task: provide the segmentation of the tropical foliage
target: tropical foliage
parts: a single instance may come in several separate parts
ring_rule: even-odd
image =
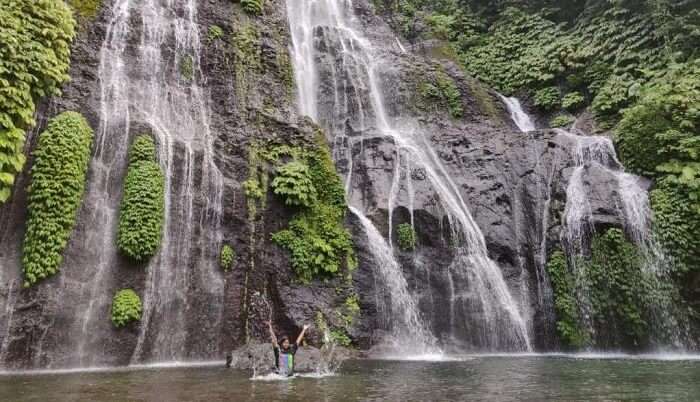
[[[28,189],[28,217],[23,252],[24,286],[30,286],[38,281],[58,272],[63,258],[63,253],[75,225],[76,217],[80,207],[85,187],[86,173],[89,164],[93,132],[86,120],[80,114],[73,112],[65,112],[50,120],[47,129],[40,135],[38,144],[33,154],[35,161],[31,171],[31,183]]]
[[[34,114],[37,102],[45,96],[58,94],[60,85],[70,79],[67,73],[70,63],[70,45],[75,33],[75,24],[71,11],[63,1],[49,0],[26,1],[22,0],[1,0],[0,5],[0,204],[9,198],[15,177],[22,169],[25,163],[24,148],[26,130],[35,125]]]
[[[287,205],[295,209],[295,214],[287,228],[272,234],[272,240],[290,252],[292,265],[300,281],[307,282],[316,278],[331,277],[340,273],[342,268],[353,269],[356,264],[351,235],[344,226],[346,207],[344,188],[335,168],[322,132],[318,129],[316,141],[313,145],[292,147],[284,145],[272,145],[256,151],[252,159],[262,159],[276,167],[275,176],[272,182],[273,191],[281,197]],[[265,178],[256,173],[245,186],[246,192],[256,196],[265,194],[259,185]]]
[[[412,225],[408,223],[403,223],[398,225],[397,230],[399,248],[405,251],[414,250],[416,243],[416,236],[415,231]]]
[[[230,245],[226,244],[221,248],[220,259],[220,267],[225,271],[232,270],[235,258],[235,253],[233,249]]]
[[[241,5],[246,12],[253,15],[257,15],[262,14],[263,8],[263,0],[240,0]]]
[[[557,330],[564,344],[574,348],[579,348],[587,345],[590,341],[587,334],[581,326],[578,305],[575,293],[575,278],[572,272],[569,271],[565,254],[561,250],[557,250],[551,255],[547,264],[547,270],[554,292],[555,309],[557,317]]]
[[[141,319],[142,309],[141,299],[136,292],[131,289],[123,289],[116,293],[113,299],[111,311],[111,318],[114,325],[117,328],[126,326],[129,322],[138,321]]]
[[[153,256],[160,245],[164,221],[164,176],[160,167],[156,160],[155,146],[152,138],[146,134],[136,138],[131,148],[129,159],[129,165],[124,187],[124,193],[121,203],[117,243],[121,252],[127,256],[137,261],[144,261]]]

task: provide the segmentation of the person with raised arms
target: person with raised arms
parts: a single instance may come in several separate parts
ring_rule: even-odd
[[[271,321],[267,321],[273,347],[275,362],[276,373],[283,376],[292,376],[294,373],[294,361],[298,346],[303,340],[305,333],[309,327],[309,325],[304,325],[302,330],[294,343],[290,343],[289,337],[285,335],[280,338],[279,342],[273,329]]]

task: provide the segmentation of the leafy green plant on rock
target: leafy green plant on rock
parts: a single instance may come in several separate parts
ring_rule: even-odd
[[[207,38],[209,42],[213,42],[222,38],[224,34],[223,30],[220,26],[216,25],[213,25],[208,28],[208,33]]]
[[[697,210],[700,214],[700,133],[700,61],[672,66],[666,74],[640,88],[640,100],[632,107],[625,110],[621,121],[616,127],[616,143],[624,163],[636,172],[653,177],[664,177],[688,188],[691,199],[695,200]]]
[[[700,215],[697,211],[697,201],[692,200],[687,189],[676,183],[662,179],[650,196],[652,208],[654,213],[654,232],[657,238],[673,261],[676,274],[683,278],[682,273],[700,270],[700,225]]]
[[[243,97],[251,87],[253,78],[262,70],[262,52],[260,34],[256,26],[248,22],[240,25],[231,35],[231,43],[233,52],[235,59],[234,69],[236,82],[236,89]]]
[[[591,300],[595,316],[594,321],[599,332],[611,331],[611,323],[617,327],[614,334],[608,334],[618,338],[619,345],[614,346],[635,346],[645,344],[649,335],[647,317],[652,295],[650,279],[642,267],[642,257],[635,245],[626,240],[624,233],[619,229],[610,229],[603,234],[594,237],[591,247],[591,257],[584,264],[590,282]]]
[[[230,245],[226,244],[221,248],[220,259],[220,265],[223,270],[228,271],[232,269],[235,258],[235,253],[233,249]]]
[[[73,112],[65,112],[50,120],[47,129],[41,134],[37,147],[34,152],[35,162],[31,170],[31,181],[28,191],[28,209],[29,213],[24,241],[23,256],[24,283],[25,287],[58,272],[63,258],[63,252],[74,227],[77,214],[82,201],[93,136],[93,132],[87,122],[80,114]]]
[[[403,223],[398,225],[397,229],[398,241],[400,249],[406,251],[414,250],[416,243],[416,236],[415,231],[412,225],[408,223]]]
[[[557,330],[563,342],[568,346],[575,348],[580,348],[586,346],[590,341],[586,332],[581,328],[579,312],[577,300],[575,294],[575,279],[573,273],[570,272],[568,267],[566,257],[561,250],[556,250],[550,257],[547,263],[547,270],[554,292],[555,309],[557,317]]]
[[[559,127],[566,127],[572,124],[575,120],[572,115],[562,114],[554,117],[550,122],[550,127],[556,128]]]
[[[275,177],[272,183],[272,188],[274,193],[283,197],[287,205],[293,205],[307,207],[311,206],[316,200],[316,189],[313,184],[308,166],[302,162],[296,161],[291,161],[279,168]]]
[[[153,256],[160,245],[164,220],[164,178],[161,168],[155,160],[155,147],[151,136],[143,135],[135,140],[130,152],[130,161],[124,187],[124,194],[121,203],[117,243],[120,251],[127,256],[137,261],[144,261]]]
[[[434,80],[425,80],[420,82],[418,86],[418,91],[423,99],[423,102],[434,103],[447,108],[451,117],[457,119],[462,117],[464,112],[461,93],[459,89],[452,78],[442,70],[439,70],[435,73]]]
[[[262,14],[263,8],[263,0],[239,0],[243,8],[248,14],[257,15]]]
[[[89,20],[95,18],[102,4],[102,0],[67,0],[67,2],[71,7],[74,11],[75,15],[81,18]]]
[[[25,142],[25,131],[34,126],[35,105],[43,97],[59,94],[59,86],[69,79],[68,72],[70,61],[70,48],[75,32],[75,23],[70,9],[63,1],[47,0],[21,1],[19,0],[4,1],[0,7],[0,89],[0,158],[0,203],[5,202],[10,196],[15,177],[23,168],[25,161],[23,150]]]
[[[304,185],[293,191],[295,199],[304,199],[304,203],[298,204],[301,208],[291,220],[288,228],[273,234],[272,240],[291,252],[291,264],[301,282],[308,282],[316,278],[331,277],[339,273],[343,266],[351,270],[356,266],[355,257],[351,235],[343,225],[346,209],[344,189],[340,178],[337,174],[322,132],[318,129],[316,145],[300,149],[280,147],[268,153],[267,159],[276,164],[282,155],[292,156],[296,162],[307,165],[309,170],[293,168],[295,172],[304,172],[303,180],[296,180]],[[308,193],[303,197],[297,197],[303,191]],[[315,197],[310,195],[313,188],[316,193]]]
[[[574,111],[580,108],[585,104],[585,100],[582,94],[578,92],[572,92],[565,95],[562,99],[562,107],[569,111]]]
[[[538,107],[543,110],[553,110],[559,107],[561,103],[559,89],[555,87],[548,87],[539,90],[535,92],[534,97],[534,104]]]
[[[131,322],[141,320],[142,308],[141,300],[137,293],[131,289],[122,289],[116,293],[113,299],[111,311],[111,319],[115,327],[119,328],[125,326]]]

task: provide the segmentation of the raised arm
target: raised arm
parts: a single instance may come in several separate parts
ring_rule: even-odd
[[[271,341],[274,347],[278,347],[278,343],[277,338],[274,332],[271,321],[267,321],[270,335],[271,337]]]
[[[304,325],[302,330],[298,337],[297,336],[296,344],[299,345],[300,345],[303,340],[305,333],[309,327],[309,325]]]

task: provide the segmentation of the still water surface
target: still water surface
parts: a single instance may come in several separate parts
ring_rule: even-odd
[[[301,376],[287,381],[265,377],[251,380],[249,372],[224,369],[220,365],[171,368],[164,367],[110,371],[27,374],[7,374],[0,376],[0,401],[208,401],[432,401],[636,401],[700,401],[700,361],[697,357],[687,360],[674,360],[549,356],[468,356],[456,361],[389,361],[367,360],[346,362],[341,370],[331,377]]]

